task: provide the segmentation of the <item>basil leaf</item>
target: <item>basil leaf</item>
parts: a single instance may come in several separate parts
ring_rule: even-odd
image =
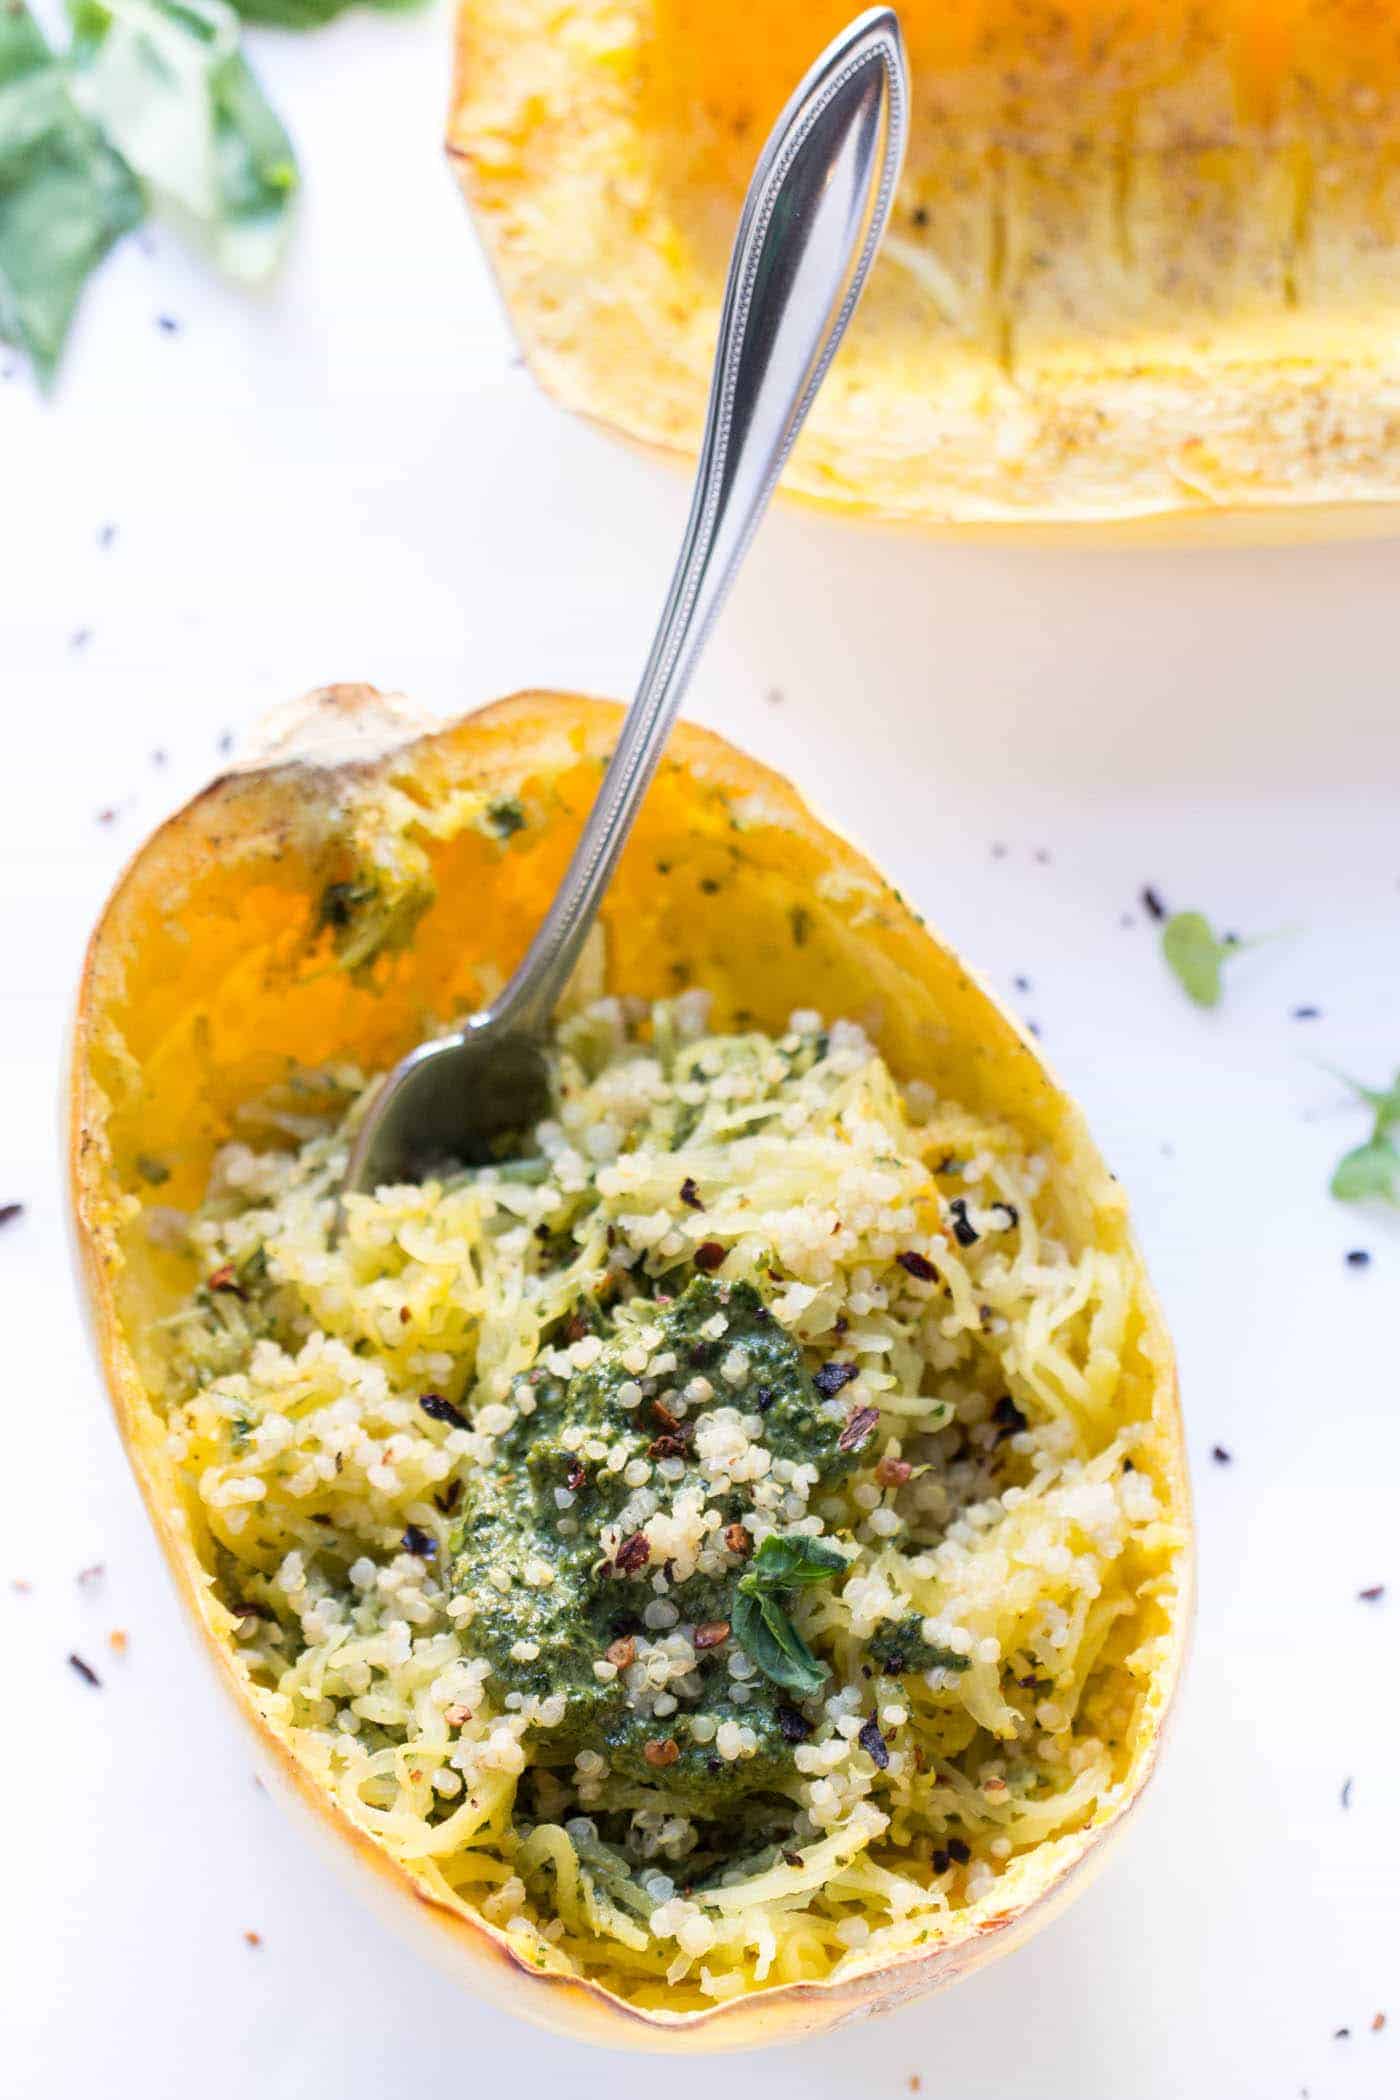
[[[246,21],[265,26],[301,31],[322,27],[356,4],[356,0],[234,0],[238,14]],[[369,0],[370,5],[381,12],[405,12],[424,4],[424,0]]]
[[[819,1689],[829,1674],[825,1666],[814,1656],[777,1599],[771,1595],[746,1592],[741,1588],[735,1596],[732,1623],[733,1633],[742,1649],[768,1678],[781,1687],[805,1696]]]
[[[73,101],[62,69],[21,0],[7,0],[0,8],[0,337],[27,352],[44,384],[52,378],[84,284],[114,242],[144,216],[141,195],[127,167]]]
[[[1341,1159],[1334,1171],[1329,1192],[1338,1200],[1351,1202],[1377,1197],[1392,1201],[1400,1201],[1400,1153],[1386,1136],[1378,1134],[1367,1143],[1352,1150]]]
[[[1161,939],[1164,958],[1191,999],[1200,1006],[1210,1008],[1219,1005],[1222,994],[1222,964],[1239,950],[1239,943],[1218,939],[1203,913],[1183,912],[1172,915],[1163,928]]]
[[[222,271],[245,282],[259,281],[275,267],[285,244],[298,177],[292,144],[241,54],[239,17],[223,0],[73,0],[75,94],[145,183],[159,209],[192,233]]]
[[[802,1533],[783,1536],[770,1535],[763,1540],[738,1585],[740,1591],[752,1595],[823,1582],[844,1571],[848,1563],[845,1556],[831,1545]]]

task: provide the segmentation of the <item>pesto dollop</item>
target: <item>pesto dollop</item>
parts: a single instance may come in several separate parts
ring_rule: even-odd
[[[847,1410],[826,1397],[752,1283],[718,1281],[700,1274],[673,1301],[658,1296],[620,1327],[593,1311],[598,1351],[568,1378],[537,1367],[515,1384],[516,1422],[496,1442],[494,1460],[467,1473],[453,1547],[452,1584],[471,1607],[463,1644],[488,1662],[502,1692],[540,1701],[556,1719],[540,1727],[536,1763],[563,1765],[587,1748],[605,1757],[614,1782],[656,1784],[689,1814],[713,1819],[746,1795],[780,1790],[793,1773],[793,1748],[809,1731],[789,1688],[773,1681],[735,1639],[737,1588],[754,1548],[752,1484],[773,1471],[811,1492],[844,1477],[856,1460],[844,1443]]]

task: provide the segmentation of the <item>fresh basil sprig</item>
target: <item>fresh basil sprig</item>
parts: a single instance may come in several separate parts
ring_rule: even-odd
[[[1372,1089],[1340,1072],[1334,1075],[1371,1108],[1375,1119],[1369,1140],[1345,1154],[1334,1169],[1329,1192],[1338,1200],[1350,1202],[1376,1198],[1400,1205],[1400,1152],[1390,1134],[1400,1123],[1400,1070],[1389,1089]]]
[[[75,30],[71,61],[74,95],[139,177],[157,210],[191,233],[223,273],[244,282],[259,282],[273,270],[285,245],[298,178],[292,144],[241,53],[239,16],[222,0],[69,0]]]
[[[139,224],[145,212],[140,190],[124,162],[73,99],[64,65],[52,52],[22,0],[5,0],[0,7],[0,338],[27,353],[44,385],[51,380],[84,284],[117,238]]]
[[[847,1567],[846,1557],[831,1545],[803,1534],[766,1537],[737,1585],[732,1614],[734,1636],[743,1650],[770,1681],[802,1696],[819,1690],[829,1671],[813,1654],[789,1616],[785,1601],[787,1591],[830,1580]]]

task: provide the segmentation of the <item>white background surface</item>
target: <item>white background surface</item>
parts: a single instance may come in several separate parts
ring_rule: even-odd
[[[0,1630],[4,1667],[0,2086],[10,2095],[388,2100],[444,2092],[611,2096],[661,2078],[677,2100],[724,2088],[736,2100],[903,2095],[915,2073],[939,2100],[1377,2099],[1400,2088],[1397,1221],[1332,1204],[1326,1174],[1365,1128],[1322,1059],[1378,1082],[1400,1061],[1400,741],[1394,547],[1203,553],[943,549],[786,510],[771,517],[701,675],[691,710],[794,775],[1042,1032],[1127,1187],[1179,1341],[1200,1519],[1201,1594],[1195,1657],[1169,1758],[1108,1876],[1030,1948],[924,2005],[812,2045],[715,2064],[626,2061],[536,2034],[424,1968],[351,1898],[266,1797],[185,1633],[89,1363],[69,1273],[55,1122],[67,1012],[84,937],[123,858],[269,704],[332,678],[366,678],[448,711],[533,682],[624,694],[642,658],[687,503],[683,481],[560,416],[520,370],[439,151],[448,22],[444,14],[254,41],[255,59],[298,140],[308,184],[293,257],[276,291],[255,301],[208,282],[164,234],[126,246],[91,289],[59,394],[42,406],[21,373],[0,385],[1,897],[5,967],[0,1199],[27,1205],[0,1240],[6,1424],[0,1471]],[[1234,966],[1223,1011],[1198,1014],[1166,975],[1136,897],[1144,882],[1244,933],[1291,929]],[[102,1673],[94,1692],[66,1664],[74,1649]]]

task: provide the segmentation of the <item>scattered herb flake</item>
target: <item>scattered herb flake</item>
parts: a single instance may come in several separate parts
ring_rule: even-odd
[[[1360,1248],[1349,1250],[1345,1257],[1346,1265],[1353,1268],[1361,1269],[1369,1266],[1371,1259],[1369,1251]]]
[[[1232,1463],[1232,1453],[1225,1447],[1217,1443],[1212,1450],[1212,1458],[1216,1464],[1225,1465]]]
[[[1383,1600],[1386,1594],[1386,1584],[1380,1583],[1363,1588],[1357,1592],[1358,1600],[1370,1603],[1375,1603]]]
[[[1349,1776],[1344,1782],[1340,1791],[1340,1806],[1344,1811],[1349,1810],[1350,1806],[1353,1783],[1353,1779]]]
[[[86,1566],[79,1571],[76,1577],[77,1584],[86,1591],[95,1588],[105,1579],[105,1563],[99,1562]]]
[[[1223,991],[1223,964],[1241,950],[1242,945],[1234,935],[1217,936],[1202,912],[1188,911],[1175,914],[1163,924],[1161,943],[1163,956],[1184,990],[1194,1003],[1204,1008],[1213,1008],[1220,1004]]]
[[[953,1223],[953,1235],[958,1245],[966,1249],[979,1242],[980,1236],[967,1217],[967,1198],[959,1196],[950,1200],[949,1210]]]
[[[698,1211],[703,1211],[705,1206],[698,1192],[697,1184],[692,1177],[687,1176],[682,1182],[679,1192],[679,1200],[688,1207]]]
[[[96,1671],[75,1651],[68,1655],[67,1660],[70,1666],[86,1683],[95,1688],[100,1688],[101,1680]]]
[[[7,1225],[21,1217],[24,1213],[24,1205],[19,1202],[9,1202],[0,1205],[0,1227]]]
[[[1400,1153],[1389,1135],[1400,1123],[1400,1071],[1387,1089],[1371,1088],[1340,1072],[1334,1075],[1371,1109],[1374,1118],[1370,1140],[1345,1154],[1333,1172],[1329,1192],[1338,1200],[1351,1202],[1373,1198],[1400,1204]]]
[[[1139,893],[1140,902],[1150,918],[1158,923],[1164,921],[1168,916],[1166,907],[1158,891],[1152,885],[1144,885]]]
[[[418,1525],[410,1524],[405,1527],[402,1540],[404,1551],[410,1555],[425,1560],[436,1557],[437,1551],[436,1541]]]
[[[921,1281],[935,1283],[939,1281],[939,1273],[935,1265],[923,1254],[915,1250],[907,1250],[897,1254],[895,1258],[897,1264],[911,1276]]]

